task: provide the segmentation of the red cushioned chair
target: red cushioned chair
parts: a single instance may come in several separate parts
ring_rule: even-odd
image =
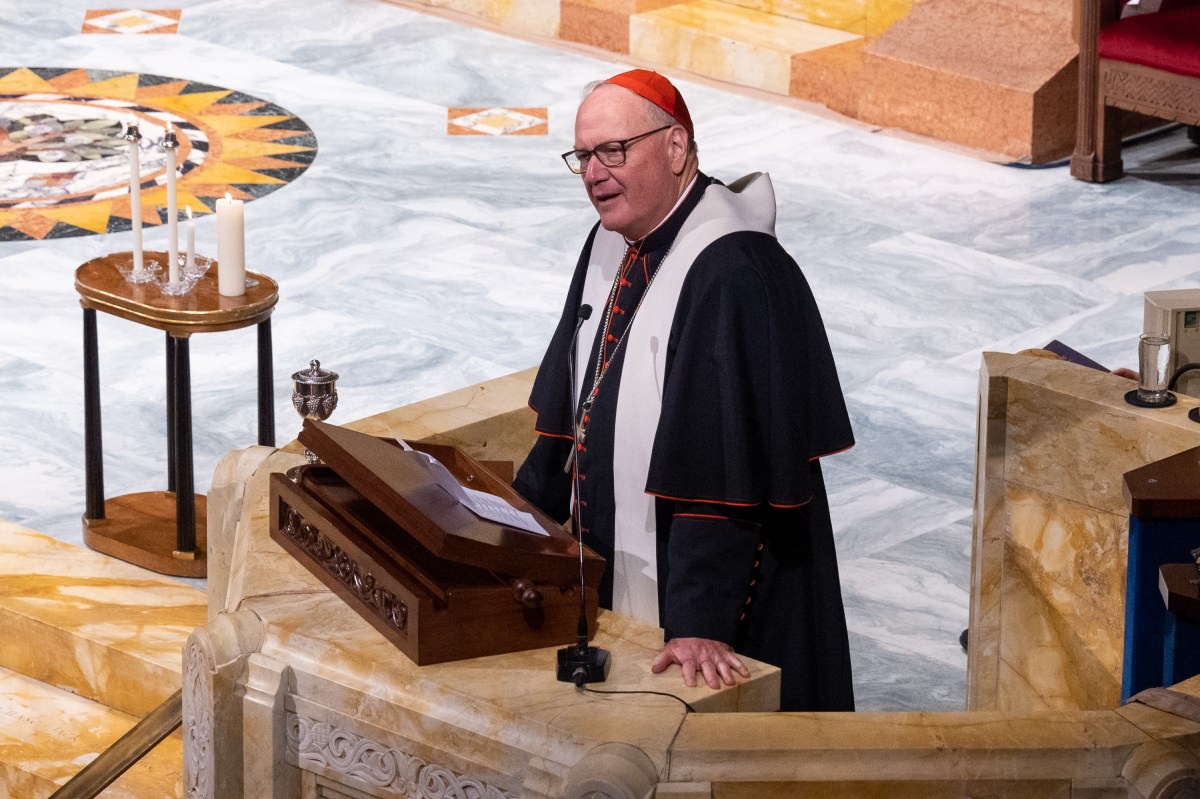
[[[1089,182],[1107,182],[1122,177],[1120,114],[1123,109],[1193,126],[1200,125],[1200,0],[1164,0],[1160,11],[1118,19],[1122,0],[1079,0],[1079,98],[1076,149],[1071,161],[1071,175]],[[1188,131],[1194,142],[1198,138],[1195,127]]]

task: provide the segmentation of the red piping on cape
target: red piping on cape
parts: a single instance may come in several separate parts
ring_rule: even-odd
[[[682,502],[723,505],[739,507],[755,507],[764,503],[758,502],[740,502],[701,498],[687,498],[675,497],[648,490],[646,493],[661,499]],[[805,506],[811,502],[811,496],[804,501],[797,503],[781,503],[771,502],[765,503],[772,507],[782,509],[791,509]],[[841,449],[820,455],[814,456],[808,460],[811,462],[827,456],[835,455],[853,448],[853,443]]]
[[[553,433],[550,432],[539,430],[535,428],[535,433],[540,436],[565,439],[566,440],[573,440],[573,435]]]
[[[540,436],[559,438],[570,440],[573,440],[573,435],[556,433],[540,429],[536,425],[536,420],[535,423],[535,433]],[[540,417],[540,412],[531,404],[527,402],[527,407],[537,415]]]
[[[738,502],[708,499],[694,498],[685,498],[675,497],[651,491],[644,492],[659,499],[681,502],[693,503],[722,505],[738,507],[755,507],[763,503],[758,502]]]
[[[845,447],[834,451],[814,456],[809,459],[810,462],[826,457],[827,457],[845,452],[851,449],[855,446],[855,443],[851,443]]]

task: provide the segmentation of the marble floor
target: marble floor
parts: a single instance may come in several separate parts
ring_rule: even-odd
[[[1075,182],[1064,168],[1023,169],[988,163],[930,145],[704,85],[680,81],[695,118],[703,170],[727,180],[758,169],[771,172],[779,199],[778,235],[803,266],[825,316],[858,439],[857,448],[826,461],[861,710],[959,709],[964,703],[966,658],[957,639],[967,620],[976,387],[981,351],[1016,351],[1059,339],[1110,367],[1134,365],[1144,291],[1200,284],[1200,153],[1177,131],[1127,150],[1128,178],[1106,187]],[[247,263],[281,283],[274,323],[277,436],[287,442],[298,428],[287,397],[289,375],[315,358],[341,374],[337,420],[349,420],[534,365],[551,333],[578,247],[594,218],[581,188],[557,156],[572,144],[573,111],[584,83],[619,71],[623,65],[507,37],[374,0],[183,0],[167,15],[173,33],[108,34],[87,0],[0,0],[1,67],[56,67],[148,73],[238,90],[286,109],[313,131],[318,151],[307,172],[246,204]],[[78,544],[84,493],[81,319],[72,273],[89,258],[131,247],[131,234],[112,224],[111,233],[0,240],[0,517]],[[106,485],[110,495],[161,487],[165,481],[164,359],[162,333],[100,315]],[[254,332],[195,335],[191,345],[197,488],[203,491],[221,454],[254,442]],[[477,136],[452,119],[496,107],[508,108]],[[197,222],[200,252],[215,250],[215,220],[205,215]],[[165,247],[165,229],[147,228],[147,246]]]

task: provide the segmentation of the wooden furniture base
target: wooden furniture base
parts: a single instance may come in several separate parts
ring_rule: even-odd
[[[204,512],[194,495],[189,339],[195,333],[227,331],[258,325],[258,352],[259,445],[274,446],[273,384],[270,316],[278,297],[278,286],[270,277],[247,271],[252,282],[241,297],[220,296],[214,267],[197,281],[191,292],[182,296],[165,295],[155,284],[126,282],[121,270],[132,270],[133,254],[125,251],[90,260],[76,270],[76,286],[83,309],[86,507],[84,516],[85,542],[96,550],[161,573],[177,576],[204,577],[206,561],[201,537],[205,528]],[[138,494],[115,502],[133,508],[125,519],[107,525],[105,512],[97,311],[166,332],[167,455],[168,467],[165,493]],[[154,543],[150,531],[166,536],[174,529],[173,543]],[[175,507],[168,512],[163,505],[164,497],[174,498]],[[146,256],[165,262],[167,254],[146,252]]]
[[[83,518],[83,535],[85,543],[94,550],[159,573],[180,577],[205,578],[207,573],[206,496],[195,494],[195,552],[175,555],[176,497],[175,492],[144,492],[110,498],[105,501],[105,519]]]
[[[1102,31],[1109,26],[1120,24],[1121,3],[1117,0],[1077,0],[1079,93],[1078,98],[1076,147],[1070,166],[1071,175],[1083,181],[1103,183],[1118,179],[1124,174],[1121,155],[1122,113],[1135,112],[1170,122],[1179,122],[1189,126],[1200,125],[1200,78],[1127,61],[1100,57],[1099,42]],[[1190,33],[1184,30],[1179,39],[1183,42]],[[1147,43],[1147,52],[1153,52],[1154,43]],[[1195,25],[1185,19],[1182,24]],[[1178,25],[1179,18],[1170,18]]]

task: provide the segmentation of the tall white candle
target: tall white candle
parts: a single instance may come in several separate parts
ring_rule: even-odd
[[[172,287],[178,286],[180,278],[180,269],[178,261],[179,246],[178,235],[176,180],[177,161],[176,152],[178,145],[172,125],[168,121],[164,145],[167,155],[167,215],[169,244],[168,249],[168,259],[169,281]]]
[[[195,265],[195,221],[189,204],[185,208],[187,217],[186,230],[186,251],[185,268],[192,269]]]
[[[133,236],[133,263],[135,276],[141,277],[144,267],[142,231],[140,187],[140,141],[141,137],[135,119],[131,117],[127,124],[125,137],[129,143],[130,171],[130,213]]]
[[[218,233],[218,289],[220,294],[226,296],[242,296],[245,292],[245,282],[244,205],[243,201],[233,199],[228,192],[224,199],[217,199],[216,206]]]

